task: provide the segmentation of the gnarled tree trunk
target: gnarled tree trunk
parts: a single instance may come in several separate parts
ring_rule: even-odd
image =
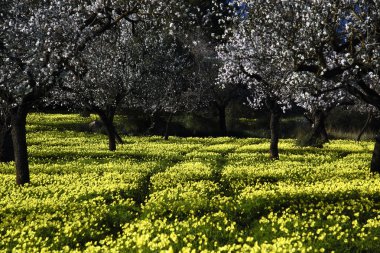
[[[19,185],[23,185],[30,182],[29,165],[28,161],[28,157],[26,137],[26,122],[27,110],[25,105],[21,105],[12,110],[11,115],[11,119],[12,131],[11,129],[14,151],[15,162],[16,172],[16,183]]]
[[[327,132],[325,127],[325,123],[327,112],[328,111],[319,110],[315,110],[312,114],[312,121],[313,125],[312,128],[312,132],[306,144],[308,146],[316,146],[321,147],[322,144],[328,142],[329,140]]]

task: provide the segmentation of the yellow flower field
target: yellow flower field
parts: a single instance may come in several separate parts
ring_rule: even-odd
[[[65,129],[65,125],[85,126],[92,120],[73,115],[31,114],[28,119],[28,148],[30,156],[31,184],[24,187],[15,186],[14,164],[0,164],[0,251],[7,252],[211,252],[380,252],[380,176],[368,173],[373,143],[336,140],[330,142],[322,149],[296,147],[294,139],[280,140],[280,161],[271,161],[268,154],[269,140],[263,139],[208,138],[185,138],[171,137],[168,142],[157,136],[149,137],[124,137],[125,144],[119,146],[116,152],[107,151],[107,139],[104,135]]]

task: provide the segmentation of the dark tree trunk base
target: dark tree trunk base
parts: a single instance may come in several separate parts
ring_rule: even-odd
[[[324,143],[330,142],[329,141],[329,139],[325,126],[326,115],[324,111],[320,110],[318,110],[313,113],[312,117],[313,125],[311,134],[306,136],[306,140],[302,143],[299,145],[304,146],[309,146],[313,147],[322,148]]]
[[[116,132],[114,127],[112,123],[110,122],[104,122],[104,119],[103,122],[105,125],[107,132],[108,137],[109,151],[115,151],[116,149]]]
[[[116,149],[116,141],[120,142],[118,143],[123,143],[122,139],[121,138],[117,133],[113,123],[114,115],[114,113],[107,113],[104,111],[98,110],[97,112],[101,119],[106,129],[107,134],[108,138],[108,147],[109,151],[115,151]]]
[[[279,159],[279,152],[278,147],[279,139],[280,125],[279,127],[280,121],[280,116],[279,112],[275,111],[272,111],[271,113],[270,124],[271,138],[270,147],[270,159],[277,160]]]
[[[28,159],[27,145],[26,138],[26,122],[27,110],[22,106],[17,107],[12,113],[11,118],[12,132],[11,130],[12,135],[12,139],[14,148],[15,164],[16,168],[16,183],[19,185],[23,185],[30,182],[29,166]]]
[[[270,112],[270,134],[271,132],[270,148],[269,153],[270,151],[270,159],[274,160],[278,160],[279,158],[279,151],[278,146],[280,135],[280,120],[282,111],[276,100],[270,98],[266,101],[266,105]]]

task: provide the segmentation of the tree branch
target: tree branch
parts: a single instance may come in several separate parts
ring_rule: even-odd
[[[243,73],[249,77],[254,79],[268,86],[270,86],[270,85],[261,75],[254,73],[250,73],[247,71],[245,69],[242,65],[240,65],[240,69]]]

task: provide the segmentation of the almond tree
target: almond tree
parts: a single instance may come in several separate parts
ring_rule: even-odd
[[[76,8],[64,2],[54,1],[49,3],[26,1],[6,1],[6,10],[1,13],[2,19],[0,31],[1,37],[1,49],[0,53],[2,60],[5,64],[1,65],[1,73],[0,98],[5,101],[10,113],[15,159],[17,185],[30,182],[26,136],[26,115],[35,102],[39,100],[50,90],[65,68],[65,62],[75,50],[74,47],[80,46],[79,37],[88,38],[91,33],[84,37],[78,35],[87,32],[86,25],[81,32],[77,23],[84,23],[77,16],[70,13]],[[77,45],[70,43],[76,41]]]
[[[0,12],[0,54],[1,62],[6,62],[0,66],[0,98],[5,101],[10,113],[15,158],[16,174],[16,182],[21,185],[30,182],[27,146],[26,139],[26,116],[31,107],[40,100],[60,82],[66,72],[71,71],[70,60],[74,58],[101,35],[112,28],[119,25],[120,21],[125,20],[133,24],[139,20],[151,19],[164,24],[170,21],[167,14],[175,13],[178,9],[184,8],[182,3],[174,0],[158,1],[138,0],[122,1],[112,0],[102,1],[98,0],[92,2],[84,0],[66,1],[59,0],[45,1],[35,1],[31,0],[21,1],[3,0]]]
[[[324,143],[330,141],[325,126],[325,121],[331,110],[339,106],[345,106],[354,104],[354,98],[343,89],[329,89],[333,84],[329,81],[322,80],[307,72],[295,72],[288,77],[287,84],[291,89],[291,97],[294,102],[305,110],[305,116],[312,125],[312,130],[306,137],[305,143],[302,145],[313,146],[317,146],[321,147]]]
[[[290,71],[311,73],[318,78],[330,82],[329,90],[343,89],[362,101],[380,110],[380,102],[379,70],[380,62],[380,23],[379,2],[370,0],[346,1],[334,1],[327,3],[320,1],[277,1],[273,0],[260,3],[259,9],[263,5],[270,6],[267,10],[266,18],[262,22],[259,28],[268,32],[258,38],[263,44],[267,43],[272,48],[273,58],[278,59],[284,63],[278,67],[287,67]],[[371,167],[372,172],[380,172],[380,137],[377,137]],[[253,6],[255,1],[247,1]],[[275,35],[272,40],[270,34]]]
[[[222,63],[218,58],[216,50],[216,46],[226,42],[227,31],[232,24],[233,17],[237,14],[234,13],[234,6],[229,5],[228,1],[220,0],[208,0],[204,1],[196,0],[191,2],[191,7],[199,9],[195,13],[197,14],[187,32],[184,41],[190,50],[193,57],[195,74],[191,81],[194,83],[194,89],[196,89],[198,94],[198,110],[209,109],[210,106],[216,109],[220,134],[227,135],[226,116],[226,109],[232,101],[244,97],[244,85],[239,85],[230,83],[223,86],[217,85],[218,70]]]
[[[271,133],[270,156],[273,159],[279,159],[278,144],[280,133],[280,119],[283,109],[289,107],[288,94],[284,81],[288,75],[287,71],[277,65],[281,64],[273,58],[270,45],[264,43],[258,39],[265,31],[260,30],[259,26],[266,14],[266,10],[259,8],[252,8],[246,18],[237,20],[239,23],[234,29],[228,41],[222,46],[218,47],[219,57],[224,63],[220,70],[219,83],[222,87],[230,83],[239,84],[243,83],[247,87],[250,92],[248,99],[250,105],[254,108],[266,107],[270,113],[270,129]],[[267,36],[272,37],[269,33]]]
[[[208,43],[208,39],[199,31],[192,34],[191,39],[193,43],[190,47],[191,48],[191,52],[194,57],[195,71],[196,75],[194,80],[199,88],[199,94],[202,98],[202,102],[199,106],[202,108],[207,108],[211,106],[215,108],[218,116],[218,122],[220,134],[223,136],[227,134],[226,114],[226,110],[232,101],[241,100],[245,100],[247,95],[247,91],[244,84],[240,83],[224,83],[224,85],[219,85],[217,81],[219,70],[223,63],[218,57],[218,55],[215,49],[215,44],[221,44],[223,43],[219,40],[213,43]]]
[[[320,3],[315,1],[293,8],[300,23],[291,25],[295,28],[300,28],[292,35],[293,46],[287,50],[293,59],[293,69],[298,72],[302,71],[311,73],[317,77],[331,83],[330,89],[343,89],[367,104],[371,105],[379,110],[380,106],[379,66],[380,52],[380,15],[379,11],[380,3],[373,1],[360,0],[362,1],[336,1],[329,4]],[[380,138],[377,137],[371,168],[372,172],[380,172]]]
[[[74,66],[71,72],[67,74],[60,84],[57,89],[53,90],[53,103],[64,103],[71,107],[84,110],[97,114],[100,118],[104,125],[108,136],[109,150],[112,151],[116,150],[116,142],[123,143],[122,139],[116,130],[113,121],[118,108],[130,99],[131,92],[138,79],[139,71],[134,68],[136,64],[132,52],[135,50],[131,24],[127,21],[121,21],[119,26],[105,32],[101,35],[75,58],[70,61],[71,66]]]
[[[192,79],[194,78],[194,63],[190,50],[180,40],[172,35],[163,33],[151,33],[149,37],[140,42],[141,51],[139,63],[137,67],[141,73],[141,79],[138,87],[134,91],[137,98],[137,106],[154,117],[163,114],[167,114],[167,123],[163,138],[168,139],[169,135],[168,128],[174,114],[180,111],[192,111],[197,105],[197,93]]]

